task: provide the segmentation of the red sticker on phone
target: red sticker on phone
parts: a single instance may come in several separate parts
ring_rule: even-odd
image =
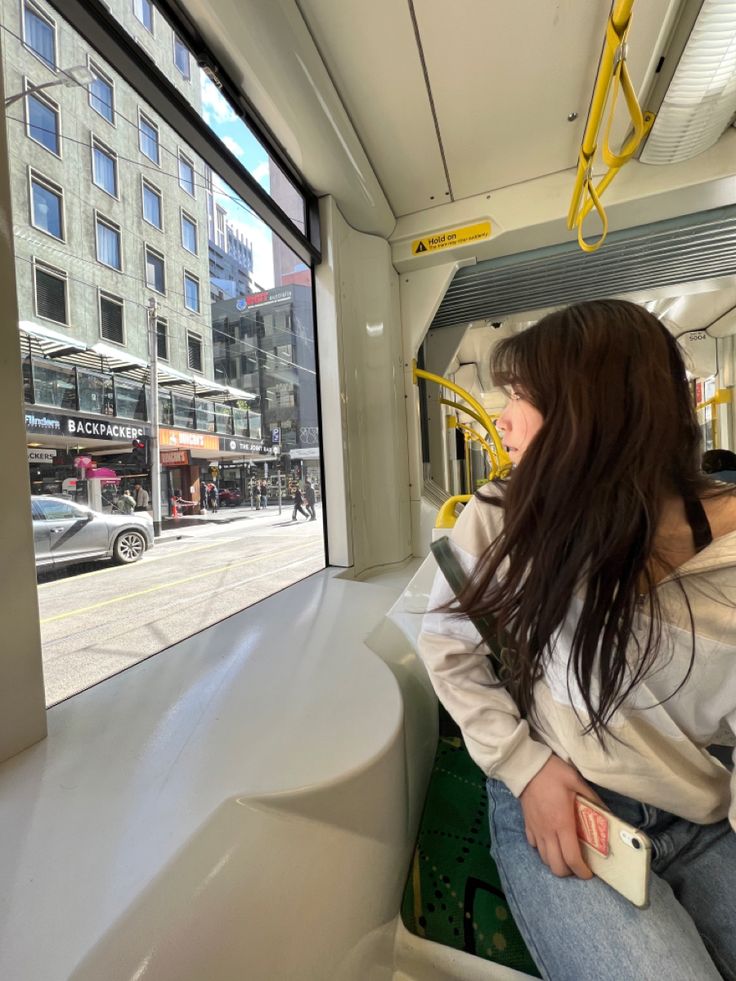
[[[609,828],[607,818],[602,814],[578,798],[576,798],[576,819],[577,837],[603,856],[607,858],[609,851]]]

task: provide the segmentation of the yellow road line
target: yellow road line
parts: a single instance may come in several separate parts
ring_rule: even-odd
[[[61,620],[107,606],[158,591],[171,588],[211,576],[215,574],[259,561],[265,557],[269,559],[285,552],[292,552],[296,549],[311,546],[313,542],[308,542],[301,545],[293,546],[274,552],[269,552],[265,555],[261,554],[238,563],[231,563],[181,579],[164,583],[131,593],[115,597],[75,610],[69,611],[46,618],[40,620],[41,625]]]
[[[65,577],[46,583],[37,583],[37,589],[44,589],[54,586],[67,584],[72,581],[76,582],[85,578],[129,570],[134,570],[139,573],[142,567],[136,563],[131,563],[127,565],[118,565],[114,564],[100,569],[72,576]],[[177,556],[190,554],[212,548],[239,540],[239,538],[218,539],[218,541],[177,552]],[[164,561],[172,556],[168,554],[157,554],[151,555],[147,552],[142,560],[147,567],[156,562]]]

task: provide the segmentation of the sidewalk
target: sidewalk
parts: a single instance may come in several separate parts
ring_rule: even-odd
[[[283,521],[290,520],[293,509],[293,502],[284,502],[279,516],[278,502],[274,502],[264,509],[252,509],[249,505],[243,506],[222,508],[214,513],[209,511],[202,514],[177,517],[177,518],[166,517],[162,519],[162,531],[160,539],[175,538],[180,531],[209,526],[223,525],[243,521],[254,521],[260,524],[269,521]],[[322,510],[318,504],[318,513]]]

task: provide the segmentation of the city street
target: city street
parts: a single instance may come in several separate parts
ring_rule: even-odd
[[[291,507],[285,507],[280,517],[276,507],[260,512],[242,508],[220,512],[221,519],[246,516],[226,523],[204,522],[199,526],[167,532],[140,561],[129,566],[90,565],[41,579],[38,588],[47,704],[53,704],[157,652],[223,618],[324,567],[322,513],[318,505],[316,521],[291,521]]]

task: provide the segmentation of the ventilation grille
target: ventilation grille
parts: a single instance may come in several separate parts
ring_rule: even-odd
[[[435,328],[484,319],[499,320],[508,315],[641,290],[736,274],[736,205],[612,233],[601,250],[592,254],[582,253],[575,242],[486,261],[458,270],[439,307],[431,326]]]

